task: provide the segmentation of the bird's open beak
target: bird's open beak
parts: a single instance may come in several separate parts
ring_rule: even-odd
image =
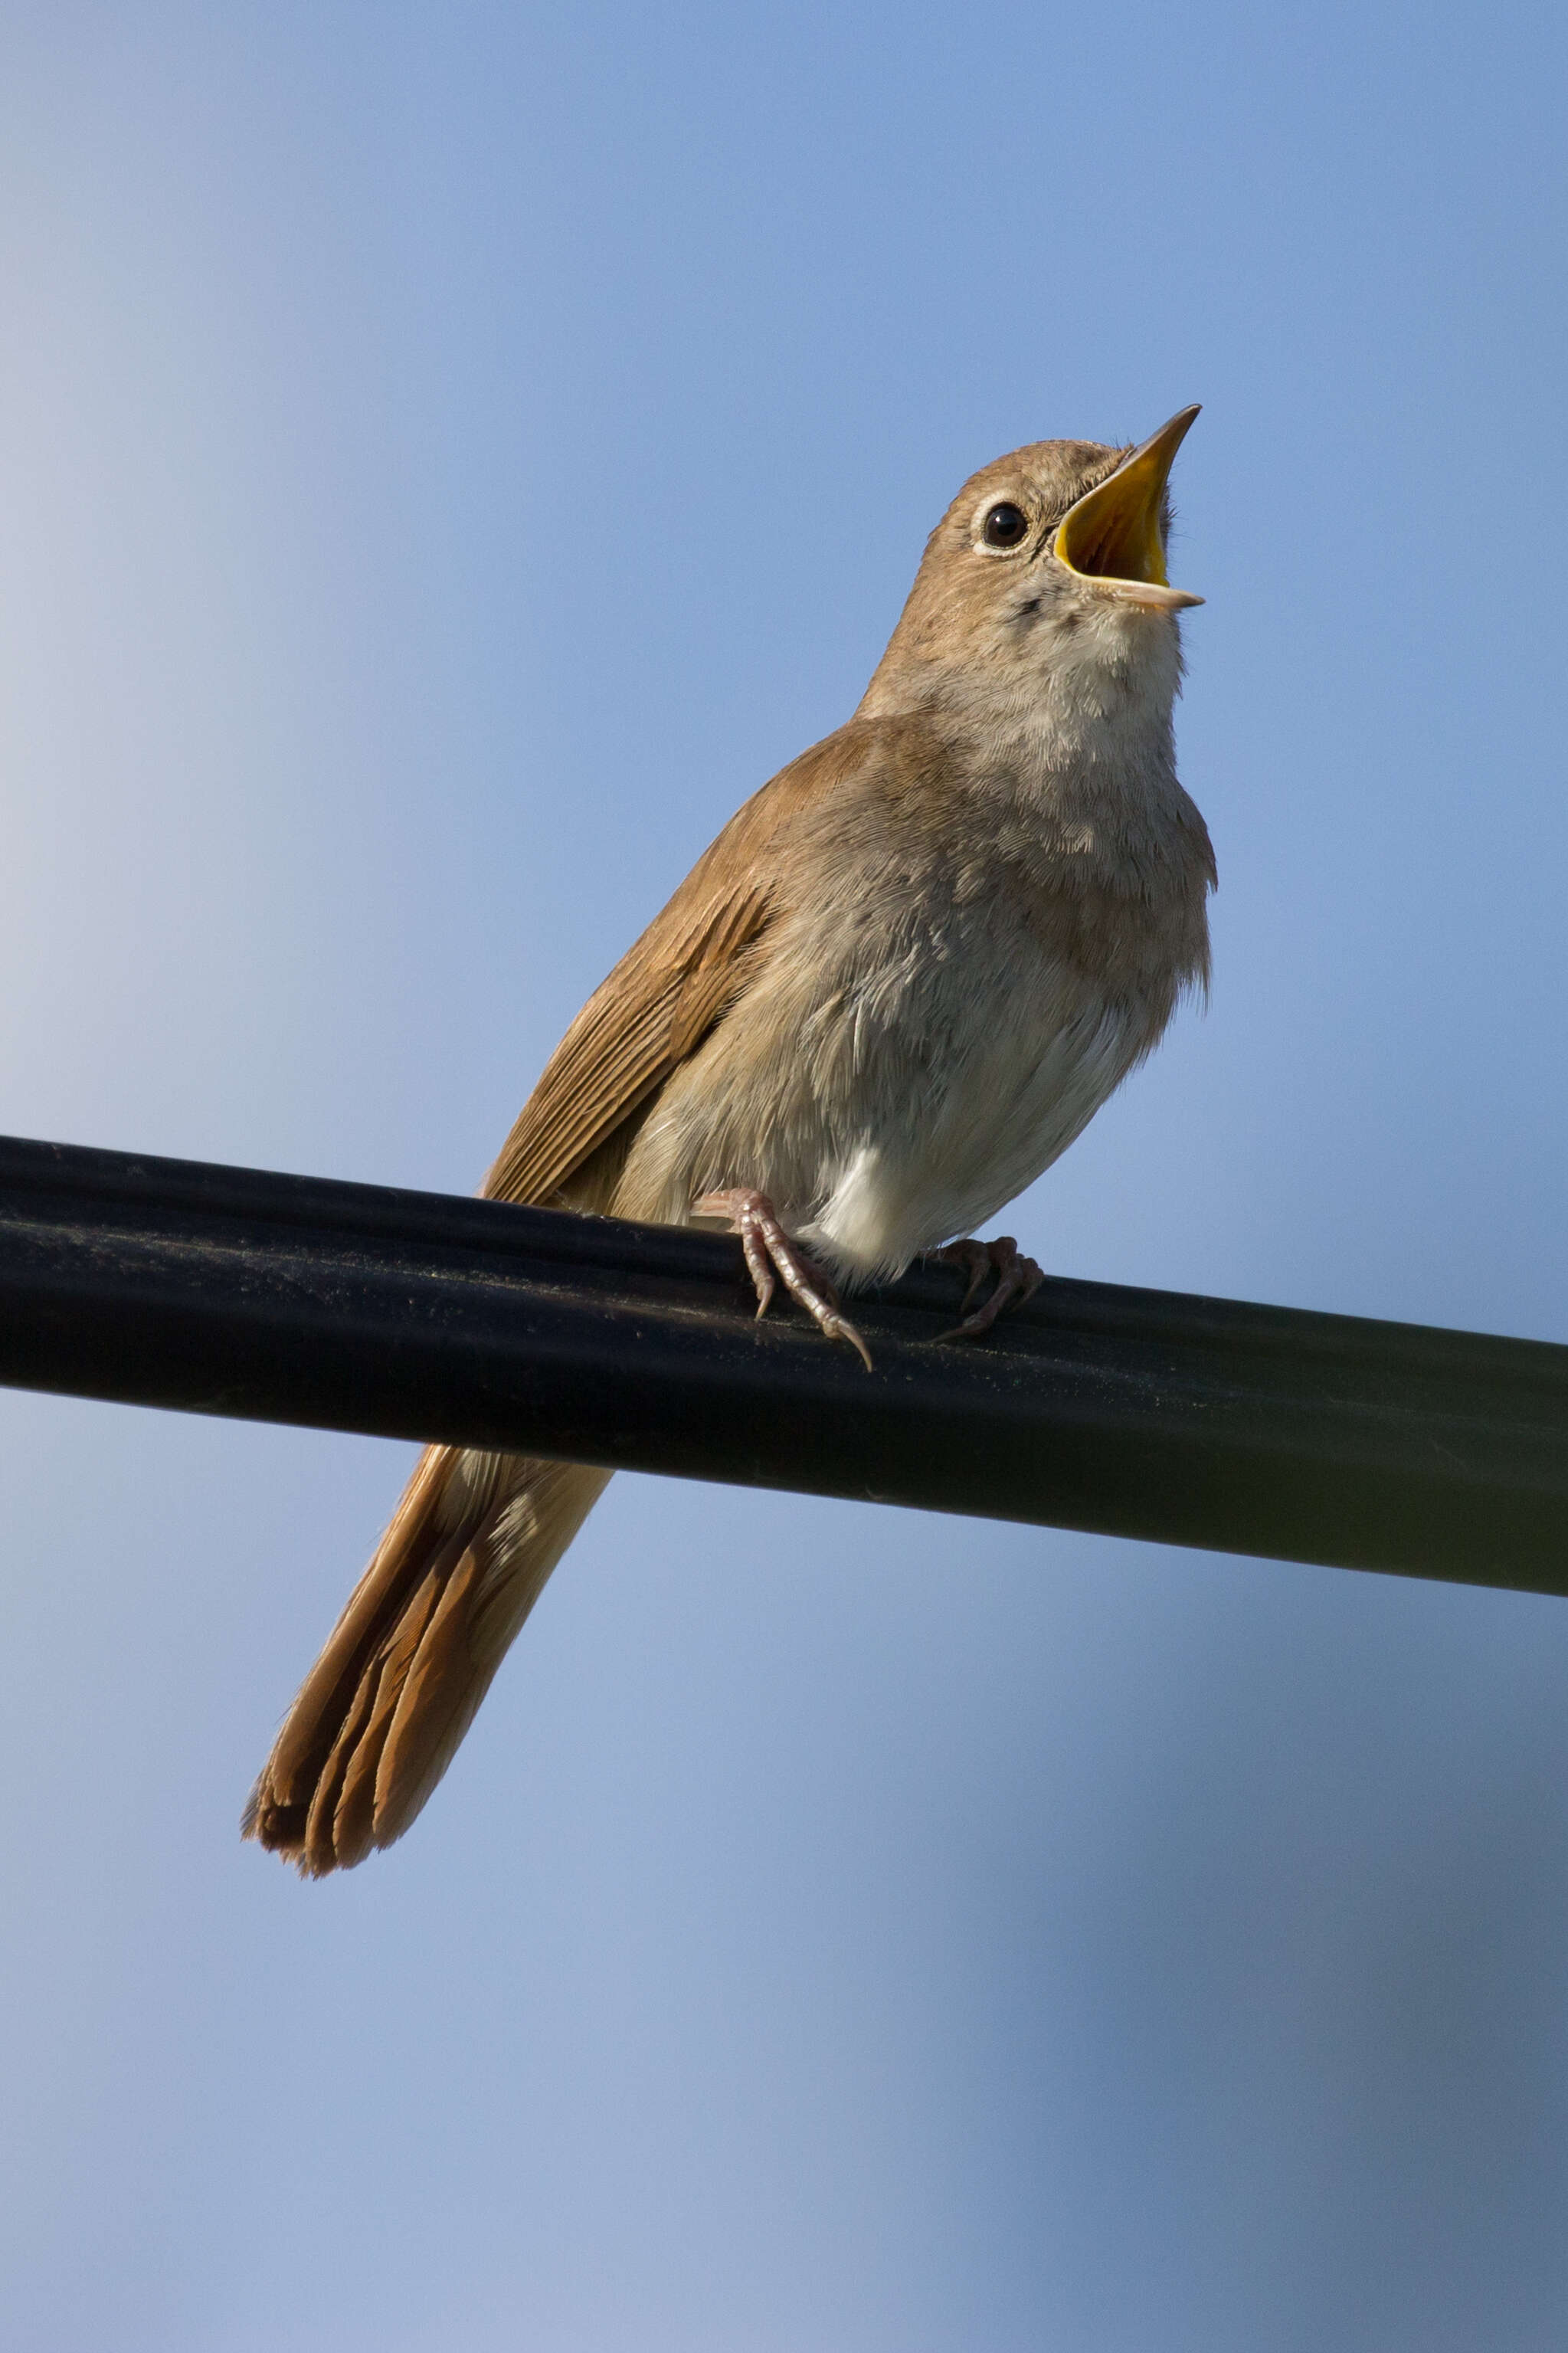
[[[1112,474],[1072,505],[1057,531],[1052,551],[1064,565],[1120,600],[1152,608],[1172,611],[1203,603],[1204,598],[1167,585],[1161,517],[1164,487],[1177,449],[1200,411],[1194,405],[1182,410],[1121,462]]]

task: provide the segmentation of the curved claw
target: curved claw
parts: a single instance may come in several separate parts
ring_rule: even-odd
[[[757,1317],[763,1315],[775,1292],[774,1274],[827,1338],[845,1341],[855,1349],[868,1371],[873,1370],[871,1356],[860,1331],[840,1312],[839,1293],[830,1278],[786,1233],[770,1200],[754,1188],[742,1187],[705,1196],[692,1204],[694,1215],[727,1218],[739,1236],[758,1299]]]
[[[967,1310],[987,1277],[994,1270],[993,1247],[972,1238],[965,1238],[952,1242],[930,1254],[936,1261],[955,1264],[969,1271],[969,1280],[961,1305],[961,1314]]]
[[[1019,1252],[1014,1237],[1003,1236],[984,1243],[967,1238],[930,1254],[939,1262],[953,1263],[970,1270],[970,1281],[962,1303],[960,1324],[936,1336],[938,1343],[976,1337],[988,1331],[1008,1306],[1029,1297],[1044,1280],[1043,1269],[1032,1259]],[[973,1314],[964,1314],[988,1271],[994,1268],[998,1279],[990,1295]]]

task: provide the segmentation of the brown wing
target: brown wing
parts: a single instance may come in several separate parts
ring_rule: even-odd
[[[586,1004],[552,1057],[483,1186],[486,1196],[517,1201],[549,1201],[697,1047],[744,985],[746,964],[741,953],[759,939],[778,902],[781,875],[775,852],[781,830],[806,801],[836,782],[858,730],[853,723],[787,767],[737,813],[662,911]]]
[[[608,1475],[594,1468],[436,1447],[426,1451],[389,1530],[284,1725],[247,1811],[246,1830],[313,1875],[344,1866],[403,1834],[444,1770],[510,1642]],[[870,730],[854,723],[784,772],[740,812],[574,1023],[520,1118],[484,1188],[493,1197],[540,1201],[562,1192],[602,1199],[582,1165],[637,1112],[746,987],[750,951],[787,898],[788,825],[864,754]]]
[[[444,1770],[512,1636],[608,1476],[599,1470],[510,1456],[464,1455],[440,1445],[426,1450],[395,1517],[284,1725],[250,1800],[244,1829],[314,1875],[350,1865],[403,1833]],[[763,928],[773,892],[752,851],[769,838],[753,826],[729,828],[574,1021],[526,1106],[483,1189],[492,1197],[536,1201],[552,1197],[698,1043],[741,985],[737,955]],[[452,1483],[455,1469],[487,1472],[475,1495]]]
[[[487,1196],[517,1201],[545,1201],[651,1095],[716,1021],[737,987],[736,956],[763,929],[771,896],[764,884],[754,883],[718,896],[692,911],[689,922],[677,929],[662,916],[618,965],[574,1022],[549,1062],[484,1184]]]

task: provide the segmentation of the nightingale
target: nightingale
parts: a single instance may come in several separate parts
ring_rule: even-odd
[[[1203,600],[1167,585],[1168,471],[1197,409],[1188,407],[1135,448],[1055,439],[1023,447],[971,477],[931,533],[899,624],[854,715],[747,800],[573,1022],[484,1182],[489,1197],[644,1220],[722,1219],[740,1234],[763,1313],[778,1280],[832,1342],[867,1352],[839,1288],[899,1272],[918,1255],[943,1251],[971,1276],[957,1336],[973,1342],[1041,1276],[1009,1238],[979,1242],[973,1232],[1051,1164],[1162,1036],[1181,997],[1208,983],[1207,894],[1217,878],[1206,828],[1175,775],[1172,711],[1182,671],[1178,613]],[[448,1764],[510,1644],[610,1475],[597,1467],[436,1445],[425,1451],[376,1552],[285,1720],[245,1813],[244,1831],[314,1876],[353,1864],[406,1831]]]

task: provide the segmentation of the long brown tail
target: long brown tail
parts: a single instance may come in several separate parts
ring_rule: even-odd
[[[445,1771],[504,1655],[560,1557],[606,1483],[608,1472],[576,1465],[432,1446],[424,1453],[385,1535],[286,1719],[246,1810],[243,1831],[313,1876],[351,1866],[406,1831]]]

